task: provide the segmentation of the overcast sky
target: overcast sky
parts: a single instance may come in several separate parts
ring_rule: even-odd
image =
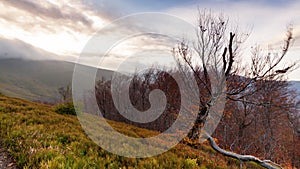
[[[222,12],[230,17],[231,21],[239,24],[239,28],[247,30],[251,29],[251,35],[247,41],[248,46],[260,44],[264,45],[277,44],[283,41],[287,25],[293,23],[295,41],[291,50],[285,62],[287,63],[293,60],[300,60],[300,43],[298,39],[300,35],[300,2],[295,0],[255,0],[251,1],[241,0],[213,0],[209,1],[189,0],[151,0],[147,1],[137,0],[50,0],[46,1],[18,0],[5,0],[0,2],[0,57],[14,57],[24,55],[25,58],[29,58],[32,52],[32,59],[38,59],[50,57],[62,60],[75,60],[79,55],[90,38],[99,30],[116,19],[133,13],[142,12],[159,12],[171,14],[179,17],[193,24],[196,24],[197,11],[197,7],[202,8],[210,9],[215,12]],[[300,80],[300,70],[296,70],[290,77],[295,80]],[[245,58],[250,56],[244,55]]]

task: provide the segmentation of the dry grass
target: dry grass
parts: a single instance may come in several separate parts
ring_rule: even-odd
[[[20,167],[25,168],[36,168],[40,169],[47,168],[105,168],[113,169],[126,168],[137,168],[141,169],[146,168],[170,168],[174,169],[191,168],[199,168],[203,169],[208,168],[238,168],[239,163],[235,160],[225,158],[217,154],[208,146],[202,145],[199,149],[195,149],[183,144],[179,144],[171,150],[163,154],[151,158],[137,159],[121,157],[110,153],[102,149],[89,139],[82,129],[80,124],[75,116],[58,114],[54,112],[54,108],[50,106],[26,101],[18,99],[6,97],[0,94],[0,127],[1,141],[8,151],[15,159]],[[117,130],[128,135],[145,137],[152,136],[155,132],[120,123],[109,121],[110,124]],[[248,167],[258,168],[251,164]]]

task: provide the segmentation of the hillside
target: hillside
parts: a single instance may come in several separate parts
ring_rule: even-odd
[[[291,88],[295,89],[298,93],[298,100],[300,100],[300,95],[299,97],[300,93],[300,81],[291,81]]]
[[[214,152],[209,146],[203,145],[198,145],[192,146],[197,148],[193,148],[182,143],[178,145],[171,150],[155,157],[143,159],[134,159],[121,157],[110,153],[100,148],[88,138],[82,129],[76,117],[68,115],[61,115],[53,112],[53,107],[45,105],[8,97],[0,95],[0,136],[2,144],[15,159],[18,165],[23,168],[116,168],[185,168],[239,168],[239,162],[235,160],[224,157]],[[157,133],[155,132],[138,128],[121,123],[110,121],[108,122],[117,130],[128,135],[146,137]],[[244,166],[250,168],[259,168],[255,165],[251,163]]]
[[[55,103],[59,101],[59,97],[57,89],[60,87],[64,87],[72,83],[72,78],[74,66],[75,64],[70,62],[49,60],[36,60],[14,59],[0,59],[0,92],[8,96],[20,98],[28,100],[49,103]],[[98,69],[98,74],[100,74],[106,78],[110,78],[113,73],[112,71],[103,69]],[[292,81],[292,87],[300,92],[300,81]],[[86,66],[86,72],[89,72],[90,67]]]
[[[57,89],[60,87],[65,87],[72,82],[73,69],[75,64],[69,62],[49,60],[37,60],[11,59],[0,59],[0,92],[8,96],[20,98],[28,100],[35,101],[50,103],[54,103],[58,101],[59,97]],[[111,76],[112,72],[107,70],[99,69],[98,71],[105,76]],[[88,66],[85,68],[90,69]]]

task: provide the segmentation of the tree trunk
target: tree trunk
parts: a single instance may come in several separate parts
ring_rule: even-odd
[[[208,114],[208,110],[210,110],[207,107],[201,108],[201,111],[200,109],[196,120],[193,127],[189,133],[188,135],[189,139],[194,140],[198,140],[200,136],[202,126],[204,125],[206,119]]]
[[[241,162],[248,161],[252,161],[258,164],[263,167],[267,168],[268,169],[282,169],[282,167],[269,160],[262,160],[254,156],[248,155],[243,155],[237,154],[233,152],[227,151],[219,147],[211,136],[207,135],[206,135],[211,146],[214,150],[223,155],[229,157],[234,158],[241,161]]]

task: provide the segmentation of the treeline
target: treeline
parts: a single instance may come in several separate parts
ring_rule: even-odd
[[[166,106],[164,110],[160,116],[155,120],[151,122],[147,123],[140,123],[129,120],[119,113],[116,107],[112,97],[111,88],[111,80],[107,81],[101,80],[98,81],[96,87],[96,96],[99,108],[104,118],[116,121],[123,122],[140,127],[163,132],[169,128],[173,123],[176,119],[180,109],[181,96],[178,85],[172,76],[168,73],[164,71],[157,71],[151,70],[145,73],[133,75],[132,79],[126,76],[122,76],[122,77],[118,79],[117,84],[118,88],[116,92],[120,95],[127,95],[126,90],[122,84],[125,81],[132,80],[130,81],[129,92],[130,104],[139,111],[145,111],[149,109],[151,105],[149,99],[149,93],[155,89],[158,89],[164,92],[167,101]],[[129,103],[124,100],[120,100],[119,103]]]
[[[214,137],[218,138],[219,144],[224,148],[240,154],[253,154],[263,159],[268,159],[278,164],[283,164],[286,166],[300,168],[300,150],[296,147],[300,147],[300,133],[298,133],[299,123],[299,112],[297,109],[297,101],[296,99],[297,93],[290,88],[290,84],[286,81],[266,80],[260,80],[243,93],[243,98],[238,95],[230,97],[227,102],[223,117],[214,135]],[[229,82],[228,87],[232,88],[242,83],[242,77],[231,77],[232,79],[227,81]]]

